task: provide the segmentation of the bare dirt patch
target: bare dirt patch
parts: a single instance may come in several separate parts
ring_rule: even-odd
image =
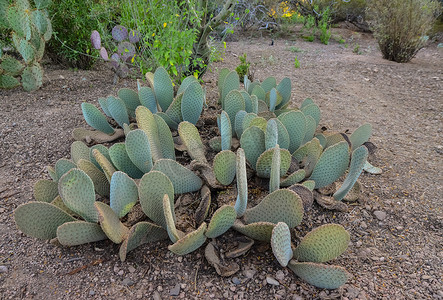
[[[365,122],[373,124],[372,141],[378,149],[371,163],[384,169],[382,175],[361,175],[364,191],[358,202],[346,213],[327,211],[316,206],[303,224],[314,227],[329,222],[342,224],[351,234],[351,246],[334,263],[345,267],[355,276],[339,290],[330,291],[317,289],[300,280],[288,269],[280,268],[267,245],[255,244],[247,255],[234,260],[241,270],[230,278],[220,278],[204,258],[203,249],[180,258],[167,250],[167,241],[141,246],[129,254],[126,263],[118,260],[118,246],[108,241],[69,248],[60,248],[24,235],[17,230],[13,221],[13,210],[19,205],[33,199],[32,186],[38,179],[47,177],[45,166],[54,164],[60,158],[69,156],[72,129],[86,126],[79,105],[84,101],[96,104],[99,97],[115,94],[120,87],[136,88],[135,80],[124,80],[112,86],[112,73],[104,66],[92,71],[71,71],[47,65],[44,86],[36,92],[28,93],[20,89],[0,92],[0,192],[0,293],[2,299],[143,299],[147,298],[224,299],[443,299],[442,277],[443,271],[442,205],[443,167],[443,50],[434,44],[424,49],[409,64],[399,64],[383,60],[371,36],[346,30],[337,30],[347,41],[347,46],[331,40],[331,45],[278,39],[270,47],[270,38],[241,38],[238,42],[228,42],[225,60],[214,64],[204,79],[210,108],[204,114],[209,115],[219,111],[213,109],[217,100],[216,77],[219,69],[226,67],[233,69],[239,64],[238,56],[246,53],[253,64],[255,78],[261,80],[272,75],[279,79],[290,77],[293,84],[292,102],[298,106],[304,98],[310,97],[320,106],[322,114],[321,125],[333,130],[352,131]],[[238,234],[230,230],[219,243],[228,242]],[[267,276],[277,280],[279,285],[267,284]],[[302,65],[297,70],[294,66],[295,55]],[[358,43],[361,56],[352,52]],[[170,294],[178,290],[178,297]]]

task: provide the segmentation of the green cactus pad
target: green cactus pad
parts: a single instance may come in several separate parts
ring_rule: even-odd
[[[192,232],[186,235],[172,245],[168,246],[169,250],[178,255],[184,255],[194,251],[200,247],[206,240],[205,232],[207,227],[207,223],[202,223],[199,228]]]
[[[237,150],[236,165],[236,169],[237,189],[238,195],[234,207],[237,213],[238,217],[243,216],[246,210],[248,197],[248,188],[247,181],[246,162],[244,149],[240,148]]]
[[[317,189],[328,185],[335,181],[344,174],[349,164],[349,148],[347,142],[343,141],[328,148],[323,152],[314,169],[309,179],[314,180],[315,182],[315,188]]]
[[[325,224],[313,230],[306,235],[294,251],[294,259],[301,261],[321,263],[331,260],[337,257],[347,249],[350,239],[350,235],[341,225],[335,224]]]
[[[350,163],[349,172],[345,180],[340,188],[334,193],[333,197],[337,200],[342,200],[346,195],[352,188],[363,170],[366,160],[368,156],[368,149],[364,146],[360,146],[352,152],[351,162]]]
[[[221,144],[221,150],[229,150],[231,149],[232,137],[232,123],[228,114],[224,110],[221,112],[220,119],[220,124]]]
[[[161,112],[157,112],[156,115],[160,116],[167,124],[171,129],[177,130],[179,124],[172,119],[165,113]]]
[[[128,155],[126,151],[126,147],[124,143],[117,143],[109,148],[109,153],[112,162],[116,169],[122,171],[126,173],[133,178],[137,178],[138,179],[142,177],[144,173],[137,168],[131,160]]]
[[[313,191],[315,187],[315,183],[316,184],[314,180],[307,180],[303,182],[302,185],[309,189],[311,191]]]
[[[284,106],[289,103],[291,96],[291,88],[292,88],[290,79],[287,77],[280,81],[276,88],[277,92],[281,95],[282,99],[281,103],[275,108],[279,109],[282,108]]]
[[[111,161],[111,159],[109,155],[109,151],[107,147],[101,144],[98,144],[91,147],[89,153],[89,159],[95,166],[101,170],[103,169],[96,159],[93,154],[94,149],[95,149],[101,153],[108,161]]]
[[[312,137],[314,137],[317,125],[315,119],[311,116],[307,115],[306,117],[305,115],[305,135],[303,140],[303,144],[307,143],[308,142],[314,138]]]
[[[213,151],[218,152],[222,151],[221,146],[221,138],[220,136],[216,136],[209,140],[208,145],[209,143],[209,146]]]
[[[238,75],[236,71],[232,71],[227,74],[226,75],[224,80],[223,80],[221,92],[221,99],[222,109],[224,109],[224,101],[229,92],[233,90],[239,90],[240,86],[239,76]]]
[[[261,84],[262,89],[267,93],[273,88],[275,88],[277,85],[275,77],[269,77],[265,79]]]
[[[289,140],[290,140],[288,149],[292,154],[296,150],[302,145],[306,130],[305,117],[303,113],[299,111],[292,111],[281,114],[278,118],[286,128],[288,132],[289,136]]]
[[[7,18],[9,25],[13,31],[27,40],[29,40],[31,36],[31,28],[30,17],[26,12],[24,7],[20,7],[18,6],[9,6],[7,13]]]
[[[81,159],[89,160],[90,154],[90,150],[88,146],[84,143],[80,141],[74,141],[71,145],[71,149],[70,154],[71,152],[71,158],[74,163],[77,164],[77,162]]]
[[[175,194],[179,194],[196,191],[200,189],[202,185],[202,180],[194,173],[190,170],[181,165],[177,162],[173,160],[169,159],[159,159],[154,165],[153,170],[159,171],[163,173],[168,176],[174,186],[174,190]]]
[[[95,194],[94,185],[91,179],[85,172],[79,169],[72,169],[60,178],[58,187],[60,195],[65,205],[71,210],[89,222],[98,222],[98,217],[97,213],[94,208],[95,198]]]
[[[188,87],[194,83],[198,83],[198,79],[191,75],[189,76],[187,76],[181,83],[178,90],[177,91],[177,95],[183,93]]]
[[[237,137],[241,137],[241,136],[243,132],[243,122],[244,118],[247,114],[247,112],[243,110],[239,111],[238,111],[235,117],[234,127],[234,131],[235,131]]]
[[[33,65],[29,66],[24,69],[21,77],[22,83],[22,85],[25,91],[32,91],[37,89],[42,86],[43,72],[43,70],[40,65],[41,64],[35,63]]]
[[[223,185],[227,185],[231,184],[236,174],[236,157],[235,153],[229,150],[223,150],[216,155],[213,162],[213,169],[217,180]]]
[[[252,90],[251,95],[253,95],[257,96],[258,100],[260,100],[264,101],[266,97],[266,93],[264,89],[259,85],[255,85]]]
[[[325,136],[326,140],[326,146],[323,148],[325,149],[339,143],[339,142],[346,141],[345,139],[341,133],[336,133],[332,134],[328,134]]]
[[[239,220],[237,219],[232,227],[237,231],[255,240],[263,241],[267,242],[271,241],[272,231],[275,226],[275,224],[268,222],[258,222],[245,225]]]
[[[37,29],[40,35],[41,35],[45,34],[48,28],[48,23],[49,25],[50,21],[44,11],[40,10],[33,10],[30,15],[30,19],[32,23]]]
[[[44,9],[49,7],[52,3],[52,0],[34,0],[34,2],[36,6],[36,8],[40,10],[40,9]]]
[[[60,196],[59,195],[53,199],[50,203],[61,209],[70,215],[77,218],[80,217],[67,207],[64,203]]]
[[[106,175],[91,162],[87,160],[83,159],[80,159],[77,163],[77,167],[83,171],[90,177],[93,182],[96,193],[103,196],[109,196],[110,190],[110,185]]]
[[[76,166],[71,160],[70,160],[62,158],[57,161],[55,165],[55,170],[56,178],[59,179],[70,170],[77,167]]]
[[[160,240],[166,239],[168,236],[166,231],[161,227],[155,224],[148,222],[139,222],[130,228],[127,238],[123,241],[120,247],[119,254],[121,261],[125,261],[126,259],[127,253],[138,247],[143,244],[150,242],[154,242]]]
[[[139,189],[139,197],[141,205],[143,211],[150,219],[164,228],[166,228],[166,224],[165,217],[163,211],[163,198],[166,193],[168,195],[171,202],[171,206],[175,205],[174,204],[174,188],[170,179],[166,175],[161,172],[152,170],[144,175],[140,181],[138,189]],[[173,207],[170,208],[173,210]]]
[[[124,103],[128,110],[134,112],[137,107],[141,104],[138,93],[135,91],[131,89],[127,88],[120,88],[118,92],[118,96]]]
[[[207,163],[205,155],[205,147],[203,144],[198,130],[192,123],[184,121],[179,124],[178,131],[181,139],[187,149],[188,153],[192,159],[199,161],[203,163]]]
[[[244,117],[242,123],[242,130],[243,132],[248,128],[250,127],[250,123],[257,117],[257,114],[255,113],[247,113]]]
[[[316,126],[317,127],[320,121],[321,115],[321,113],[319,107],[314,103],[315,104],[310,104],[302,107],[301,110],[305,115],[306,116],[310,116],[315,120]]]
[[[224,100],[224,104],[223,109],[228,114],[231,124],[235,124],[235,117],[238,111],[245,110],[245,102],[243,97],[239,90],[231,90],[226,96]],[[232,133],[235,133],[233,129],[232,128]]]
[[[372,132],[372,128],[371,124],[367,123],[365,123],[358,128],[353,132],[349,138],[352,146],[350,151],[353,151],[362,145],[369,140],[370,137]]]
[[[258,159],[256,165],[257,176],[264,178],[270,178],[272,165],[272,160],[274,152],[274,148],[272,148],[263,152]],[[284,149],[280,149],[280,177],[285,175],[289,169],[291,162],[291,155],[288,150]]]
[[[285,187],[291,186],[292,185],[301,181],[305,178],[306,172],[304,169],[300,169],[295,172],[291,174],[282,180],[281,181],[280,186]]]
[[[60,243],[64,246],[74,246],[103,240],[108,238],[99,224],[82,221],[74,221],[72,222],[68,222],[61,225],[57,228],[57,238]]]
[[[9,89],[19,86],[20,84],[19,80],[18,80],[12,76],[8,75],[0,74],[0,88]]]
[[[21,74],[21,73],[25,67],[21,62],[14,58],[10,56],[6,55],[5,54],[2,58],[0,65],[0,69],[3,69],[4,73],[12,76],[16,76]]]
[[[171,205],[171,201],[168,195],[166,193],[163,197],[162,204],[163,211],[166,224],[166,227],[168,235],[170,239],[173,243],[177,242],[180,238],[180,236],[176,228],[175,223],[175,218],[174,207],[175,206]]]
[[[271,168],[269,186],[269,193],[271,193],[280,188],[280,168],[281,160],[280,156],[281,152],[278,143],[274,149],[274,150],[272,158]]]
[[[114,134],[110,135],[107,134],[103,132],[96,130],[89,130],[81,128],[75,128],[72,133],[72,137],[77,141],[86,141],[88,142],[93,141],[97,143],[106,143],[111,142],[115,140],[124,136],[124,131],[121,129],[116,129]]]
[[[251,128],[251,126],[255,126],[259,128],[264,132],[266,131],[267,125],[267,120],[265,118],[257,116],[259,117],[255,117],[257,118],[252,119],[249,125]]]
[[[321,148],[325,148],[327,143],[326,137],[322,134],[316,134],[315,137],[316,138],[319,140],[320,144],[323,147]]]
[[[88,124],[89,125],[95,129],[103,132],[110,135],[114,133],[114,129],[109,125],[105,116],[93,105],[89,103],[84,102],[81,106],[84,118]]]
[[[126,142],[125,140],[126,147],[126,151],[130,159],[139,170],[145,173],[149,172],[152,168],[153,165],[151,153],[149,141],[145,131],[140,129],[136,129],[129,132],[126,136]]]
[[[46,171],[47,169],[48,174],[51,178],[52,180],[57,181],[58,181],[57,174],[56,176],[55,168],[51,166],[46,166]]]
[[[318,139],[314,138],[302,146],[291,155],[299,162],[299,163],[304,169],[306,173],[305,177],[309,177],[314,169],[321,155],[323,150]]]
[[[246,91],[242,90],[239,92],[242,94],[245,104],[245,111],[249,113],[250,112],[252,112],[252,102],[251,97]]]
[[[315,104],[315,102],[310,98],[306,98],[301,104],[300,108],[303,108],[311,104]]]
[[[147,87],[141,87],[138,93],[140,104],[146,107],[153,113],[157,113],[157,101],[153,92],[151,88]]]
[[[271,245],[273,253],[279,263],[284,267],[286,267],[291,259],[292,259],[293,253],[291,246],[291,237],[290,230],[287,224],[283,222],[279,222],[274,228],[272,232],[271,241]]]
[[[304,209],[306,212],[312,205],[314,200],[313,191],[313,190],[302,184],[294,184],[287,188],[297,193],[300,197],[302,201]],[[313,180],[312,183],[312,189],[314,185],[314,184]]]
[[[157,122],[154,116],[151,111],[147,108],[143,106],[139,106],[136,110],[136,118],[138,126],[140,129],[144,130],[147,135],[151,147],[151,151],[152,157],[154,162],[159,159],[163,157],[162,154],[158,132]]]
[[[273,148],[277,145],[278,141],[278,127],[276,122],[275,119],[272,119],[267,122],[267,124],[265,132],[265,146],[266,150]]]
[[[175,123],[180,123],[182,120],[183,122],[181,107],[182,109],[182,104],[183,94],[179,94],[173,101],[170,106],[169,106],[165,112]]]
[[[154,88],[153,88],[155,96],[162,111],[166,111],[172,102],[174,97],[173,85],[168,73],[163,67],[158,67],[154,73],[153,82]]]
[[[203,108],[204,98],[204,93],[202,88],[198,81],[192,83],[188,86],[184,92],[183,97],[181,103],[181,112],[183,121],[187,121],[193,124],[196,124],[200,117]]]
[[[253,168],[255,168],[257,161],[260,156],[265,150],[265,134],[259,127],[253,126],[246,129],[243,133],[240,139],[240,145],[244,150],[246,158]]]
[[[127,108],[124,101],[122,99],[111,96],[110,95],[107,99],[107,106],[112,118],[117,122],[120,127],[123,127],[124,123],[129,125],[129,117]]]
[[[114,211],[117,215],[120,218],[124,217],[132,208],[136,203],[138,199],[138,189],[135,181],[126,174],[120,171],[118,171],[113,173],[111,180],[110,187],[110,206]]]
[[[268,195],[256,206],[250,209],[246,210],[244,217],[245,224],[248,224],[258,222],[270,222],[276,224],[279,222],[284,222],[291,228],[298,226],[301,222],[304,213],[302,201],[296,193],[287,189],[279,189]]]
[[[258,113],[258,116],[263,118],[267,121],[269,121],[271,119],[275,119],[276,117],[275,113],[271,111],[263,111]]]
[[[104,203],[96,201],[94,205],[98,214],[99,218],[100,225],[103,231],[110,240],[117,244],[121,243],[127,236],[130,230],[122,223],[120,221],[117,215],[110,206]]]
[[[14,219],[18,229],[27,235],[41,239],[51,239],[56,237],[57,228],[64,223],[76,220],[73,217],[61,209],[52,204],[44,202],[28,202],[17,207],[14,212]]]
[[[259,111],[259,106],[258,101],[259,101],[257,97],[258,96],[252,95],[251,98],[251,113],[253,113],[257,114]]]
[[[232,227],[237,217],[236,210],[231,206],[227,205],[223,205],[223,206],[216,210],[212,217],[205,234],[209,238],[215,238],[225,233],[228,229]]]
[[[268,122],[271,120],[275,120],[276,124],[277,124],[278,134],[278,142],[279,146],[283,149],[289,149],[290,141],[289,132],[280,120],[276,118],[273,118],[268,121]]]
[[[363,166],[364,171],[365,171],[371,174],[380,174],[382,173],[382,169],[374,166],[370,163],[367,161],[366,160],[364,167]]]
[[[35,200],[38,201],[47,202],[49,203],[54,200],[54,198],[58,196],[58,186],[57,182],[51,180],[43,179],[38,181],[37,181],[34,186],[34,190],[33,191]]]
[[[9,26],[7,18],[7,12],[9,5],[9,1],[2,0],[1,2],[0,0],[0,28],[3,27],[8,28]],[[2,56],[2,50],[0,50],[0,59]]]
[[[288,266],[295,274],[310,284],[319,288],[332,289],[336,289],[343,285],[351,276],[343,267],[306,262],[302,263],[291,260]]]
[[[174,160],[176,159],[175,152],[174,143],[173,139],[172,134],[166,122],[159,116],[154,114],[154,118],[157,126],[158,132],[159,141],[162,155],[163,158],[166,158]]]
[[[224,81],[226,77],[231,71],[227,68],[222,68],[219,72],[219,74],[217,80],[217,84],[220,96],[220,97],[219,101],[221,99],[221,95]],[[219,103],[220,105],[220,102]]]
[[[267,95],[266,97],[267,99],[266,101],[269,107],[269,110],[272,112],[274,112],[279,99],[281,103],[281,96],[278,95],[276,90],[274,87]],[[269,105],[268,102],[268,95],[269,93]]]

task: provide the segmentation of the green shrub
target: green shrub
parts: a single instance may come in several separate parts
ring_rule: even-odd
[[[112,28],[112,24],[115,20],[118,13],[118,1],[114,0],[105,1],[87,0],[69,0],[65,1],[55,0],[49,12],[52,19],[54,33],[54,37],[50,42],[48,46],[49,55],[54,60],[72,67],[84,69],[90,68],[95,61],[95,56],[89,55],[90,45],[90,35],[93,30],[97,30],[101,33],[106,33],[110,31],[108,27]],[[102,35],[103,42],[109,41],[109,35]]]
[[[426,34],[432,27],[441,12],[441,4],[436,0],[372,0],[368,2],[368,9],[369,17],[374,21],[373,30],[376,38],[384,58],[392,61],[401,62],[409,62],[426,43]]]
[[[239,77],[241,82],[244,82],[244,75],[249,76],[250,61],[249,63],[247,60],[247,56],[245,52],[243,55],[239,57],[240,63],[236,68],[236,71]]]

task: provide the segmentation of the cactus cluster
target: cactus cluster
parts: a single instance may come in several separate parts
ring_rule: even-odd
[[[34,187],[34,201],[23,204],[16,209],[14,217],[18,228],[24,233],[37,238],[53,240],[67,247],[107,239],[120,245],[120,260],[125,261],[128,252],[145,243],[166,239],[170,240],[169,250],[178,255],[188,254],[204,245],[208,238],[217,238],[231,228],[250,238],[271,243],[273,253],[280,264],[293,270],[296,275],[317,287],[334,289],[345,283],[350,276],[342,267],[322,264],[337,257],[345,251],[349,242],[349,235],[341,225],[327,224],[313,230],[297,243],[291,235],[315,200],[325,207],[343,209],[343,198],[358,195],[357,179],[364,168],[368,168],[368,150],[364,145],[370,136],[371,128],[369,124],[362,125],[352,135],[317,133],[316,128],[320,119],[319,107],[310,100],[305,100],[300,109],[288,109],[291,85],[289,79],[284,79],[277,85],[275,79],[268,79],[261,83],[251,83],[245,80],[248,89],[254,84],[253,94],[241,90],[232,71],[220,76],[222,110],[217,122],[221,136],[209,141],[209,147],[218,151],[212,161],[207,158],[210,150],[202,139],[196,124],[202,110],[204,95],[200,85],[191,76],[183,82],[175,97],[171,82],[165,70],[160,68],[153,74],[148,74],[147,79],[151,87],[140,87],[138,92],[125,89],[119,91],[119,96],[99,99],[103,111],[125,130],[114,129],[96,107],[83,103],[82,107],[86,122],[98,131],[74,131],[75,137],[88,136],[96,141],[109,141],[117,135],[126,137],[124,142],[115,143],[109,148],[101,144],[89,146],[81,141],[75,141],[71,147],[71,159],[61,159],[48,170],[52,180],[39,180]],[[255,206],[248,202],[248,180],[252,175],[247,166],[259,177],[269,179],[269,191]],[[184,193],[191,193],[200,202],[194,213],[194,221],[180,222],[184,216],[175,212],[175,198]],[[236,197],[212,210],[213,192],[225,189],[232,184],[236,186]],[[185,152],[190,159],[189,165],[183,165],[184,159],[177,161],[176,151]],[[335,188],[335,181],[348,171],[341,188]],[[214,252],[209,242],[205,252]],[[136,123],[130,124],[130,118],[135,118]],[[218,274],[220,266],[214,263]],[[179,133],[173,135],[171,129]]]
[[[11,32],[13,46],[22,59],[18,59],[12,55],[4,54],[0,48],[0,88],[13,88],[21,84],[26,91],[30,91],[38,89],[42,85],[43,71],[40,62],[43,56],[45,48],[45,43],[51,38],[52,32],[51,22],[46,9],[52,2],[49,0],[34,0],[34,7],[26,0],[14,1],[0,0],[0,29],[3,28]]]
[[[128,64],[133,64],[136,54],[136,45],[140,40],[140,33],[135,30],[129,30],[125,27],[121,25],[118,25],[113,28],[111,33],[113,39],[117,45],[116,46],[117,51],[109,56],[108,50],[102,46],[100,33],[95,30],[92,32],[90,37],[93,48],[99,51],[100,57],[104,60],[110,63],[116,75],[117,76],[123,78],[127,76],[129,72]]]
[[[88,130],[80,128],[74,130],[73,134],[74,140],[86,140],[87,142],[94,141],[100,143],[113,141],[128,133],[131,129],[131,121],[135,116],[137,107],[142,106],[146,108],[154,115],[156,119],[160,118],[164,121],[159,125],[159,131],[164,128],[164,122],[171,128],[177,130],[180,122],[187,121],[194,124],[199,120],[205,101],[205,93],[198,81],[195,77],[191,76],[185,78],[175,94],[173,84],[166,70],[162,66],[153,73],[147,72],[146,77],[149,87],[138,84],[138,92],[128,88],[121,88],[118,92],[118,96],[109,96],[106,98],[99,98],[99,104],[104,113],[92,104],[88,103],[82,103],[82,109],[83,115],[86,121],[95,131]],[[113,119],[120,128],[113,128],[109,123],[107,117]]]

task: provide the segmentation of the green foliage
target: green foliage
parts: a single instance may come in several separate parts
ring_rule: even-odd
[[[294,67],[296,68],[300,68],[300,63],[297,57],[297,55],[294,60]]]
[[[250,62],[247,61],[247,56],[245,52],[242,56],[239,56],[240,63],[235,69],[240,79],[240,82],[244,83],[244,77],[247,76],[249,77],[249,74]]]
[[[425,46],[427,41],[426,34],[432,27],[441,12],[442,7],[438,0],[412,0],[408,1],[396,0],[373,0],[368,3],[368,13],[374,24],[372,28],[382,54],[385,59],[402,63],[410,61],[416,54],[419,50]]]

